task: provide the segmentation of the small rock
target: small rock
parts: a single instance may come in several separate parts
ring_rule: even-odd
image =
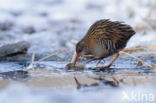
[[[23,31],[24,31],[24,33],[32,34],[36,32],[35,28],[31,26],[27,26],[29,27],[25,27]]]
[[[6,61],[4,62],[8,61],[6,62],[10,61],[8,62],[18,61],[22,62],[26,61],[30,61],[32,59],[32,55],[30,54],[17,54],[19,55],[14,55],[10,56],[0,57],[0,61],[4,61],[2,62]],[[35,58],[36,60],[36,57]]]
[[[30,44],[29,43],[25,41],[20,41],[22,42],[18,42],[13,44],[8,44],[1,47],[0,48],[0,57],[14,56],[15,55],[21,54],[25,54],[30,46]]]
[[[10,30],[13,25],[13,23],[8,21],[4,21],[6,22],[0,22],[0,30],[4,31],[9,30]]]

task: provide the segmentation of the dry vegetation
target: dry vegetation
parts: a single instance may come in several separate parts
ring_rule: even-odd
[[[143,17],[142,22],[143,23],[141,23],[137,26],[135,28],[136,33],[137,32],[142,31],[145,35],[147,31],[150,30],[156,30],[156,19],[151,18],[151,16],[153,12],[156,8],[156,3],[152,5],[147,14],[146,17]]]

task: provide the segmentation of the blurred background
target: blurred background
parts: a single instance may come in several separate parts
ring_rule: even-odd
[[[137,32],[135,36],[130,42],[127,46],[146,45],[153,43],[156,43],[155,37],[156,23],[155,17],[156,15],[155,4],[156,6],[155,0],[114,0],[55,0],[13,0],[15,1],[7,0],[0,0],[0,45],[3,45],[7,43],[11,43],[23,40],[28,41],[31,45],[29,52],[35,51],[40,54],[48,52],[52,52],[55,50],[68,47],[71,51],[75,49],[75,45],[70,40],[80,40],[84,36],[88,29],[91,24],[100,19],[109,19],[113,21],[122,21],[134,27]]]
[[[0,102],[5,103],[10,103],[15,101],[17,103],[76,103],[84,102],[87,103],[107,102],[111,103],[116,102],[122,103],[126,103],[121,100],[123,90],[117,89],[114,93],[114,88],[105,87],[105,89],[85,90],[85,93],[73,88],[69,91],[68,89],[63,92],[57,88],[58,85],[66,88],[66,83],[73,86],[73,84],[75,88],[75,83],[72,77],[74,73],[69,74],[65,72],[61,73],[56,73],[56,71],[51,71],[51,68],[64,68],[64,64],[58,64],[50,62],[45,62],[46,68],[47,69],[43,70],[44,66],[40,65],[42,69],[39,71],[30,71],[28,76],[28,72],[19,71],[14,73],[9,71],[18,70],[28,65],[27,63],[20,62],[15,62],[16,60],[21,61],[31,61],[32,55],[35,51],[36,59],[39,59],[63,49],[66,48],[68,50],[60,54],[53,58],[48,58],[51,60],[67,61],[71,58],[75,49],[75,42],[80,40],[84,36],[91,24],[100,19],[109,19],[113,21],[122,21],[132,26],[136,31],[136,35],[131,38],[127,45],[127,48],[141,46],[156,45],[156,0],[0,0],[0,47],[5,47],[0,49],[0,55],[1,59],[0,68]],[[1,57],[11,54],[5,54],[4,48],[11,48],[7,44],[12,44],[20,42],[22,44],[20,41],[24,41],[30,44],[30,49],[29,46],[25,44],[28,51],[28,53],[24,55],[16,57],[11,57],[3,58]],[[135,87],[141,91],[146,92],[145,87]],[[151,87],[151,89],[146,91],[151,91],[149,92],[154,94],[155,88]],[[61,78],[67,78],[65,79],[59,79],[61,75],[66,75]],[[94,82],[89,80],[85,78],[86,81],[90,83]],[[128,91],[135,89],[133,88],[127,88]],[[18,47],[20,45],[14,45],[14,48]],[[79,75],[84,78],[85,72],[83,75]],[[9,53],[13,49],[8,49]],[[149,57],[155,62],[153,57]],[[154,86],[156,82],[153,83],[151,86]],[[66,79],[68,79],[68,82],[65,83]],[[93,74],[89,72],[89,76]],[[16,82],[21,81],[21,77],[23,82]],[[137,102],[140,103],[145,103],[143,102]],[[73,82],[71,84],[69,81]]]

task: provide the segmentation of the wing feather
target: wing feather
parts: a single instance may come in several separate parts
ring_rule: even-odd
[[[102,19],[104,20],[100,20],[96,22],[92,25],[91,26],[88,31],[85,37],[85,39],[91,40],[89,39],[94,39],[106,49],[123,49],[125,47],[127,42],[130,38],[132,36],[136,33],[135,32],[129,25],[125,24],[122,22],[115,21],[113,22],[108,19]]]

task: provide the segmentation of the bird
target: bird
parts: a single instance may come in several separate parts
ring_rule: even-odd
[[[116,21],[112,21],[109,19],[101,19],[92,24],[84,37],[77,43],[76,48],[76,57],[73,63],[74,63],[74,66],[78,60],[80,56],[89,55],[94,55],[94,58],[88,62],[96,60],[98,60],[100,61],[110,56],[115,55],[111,62],[107,65],[103,66],[97,66],[94,68],[109,68],[113,63],[119,56],[119,51],[120,51],[126,47],[127,43],[132,36],[136,33],[130,25],[123,23],[125,22]]]

